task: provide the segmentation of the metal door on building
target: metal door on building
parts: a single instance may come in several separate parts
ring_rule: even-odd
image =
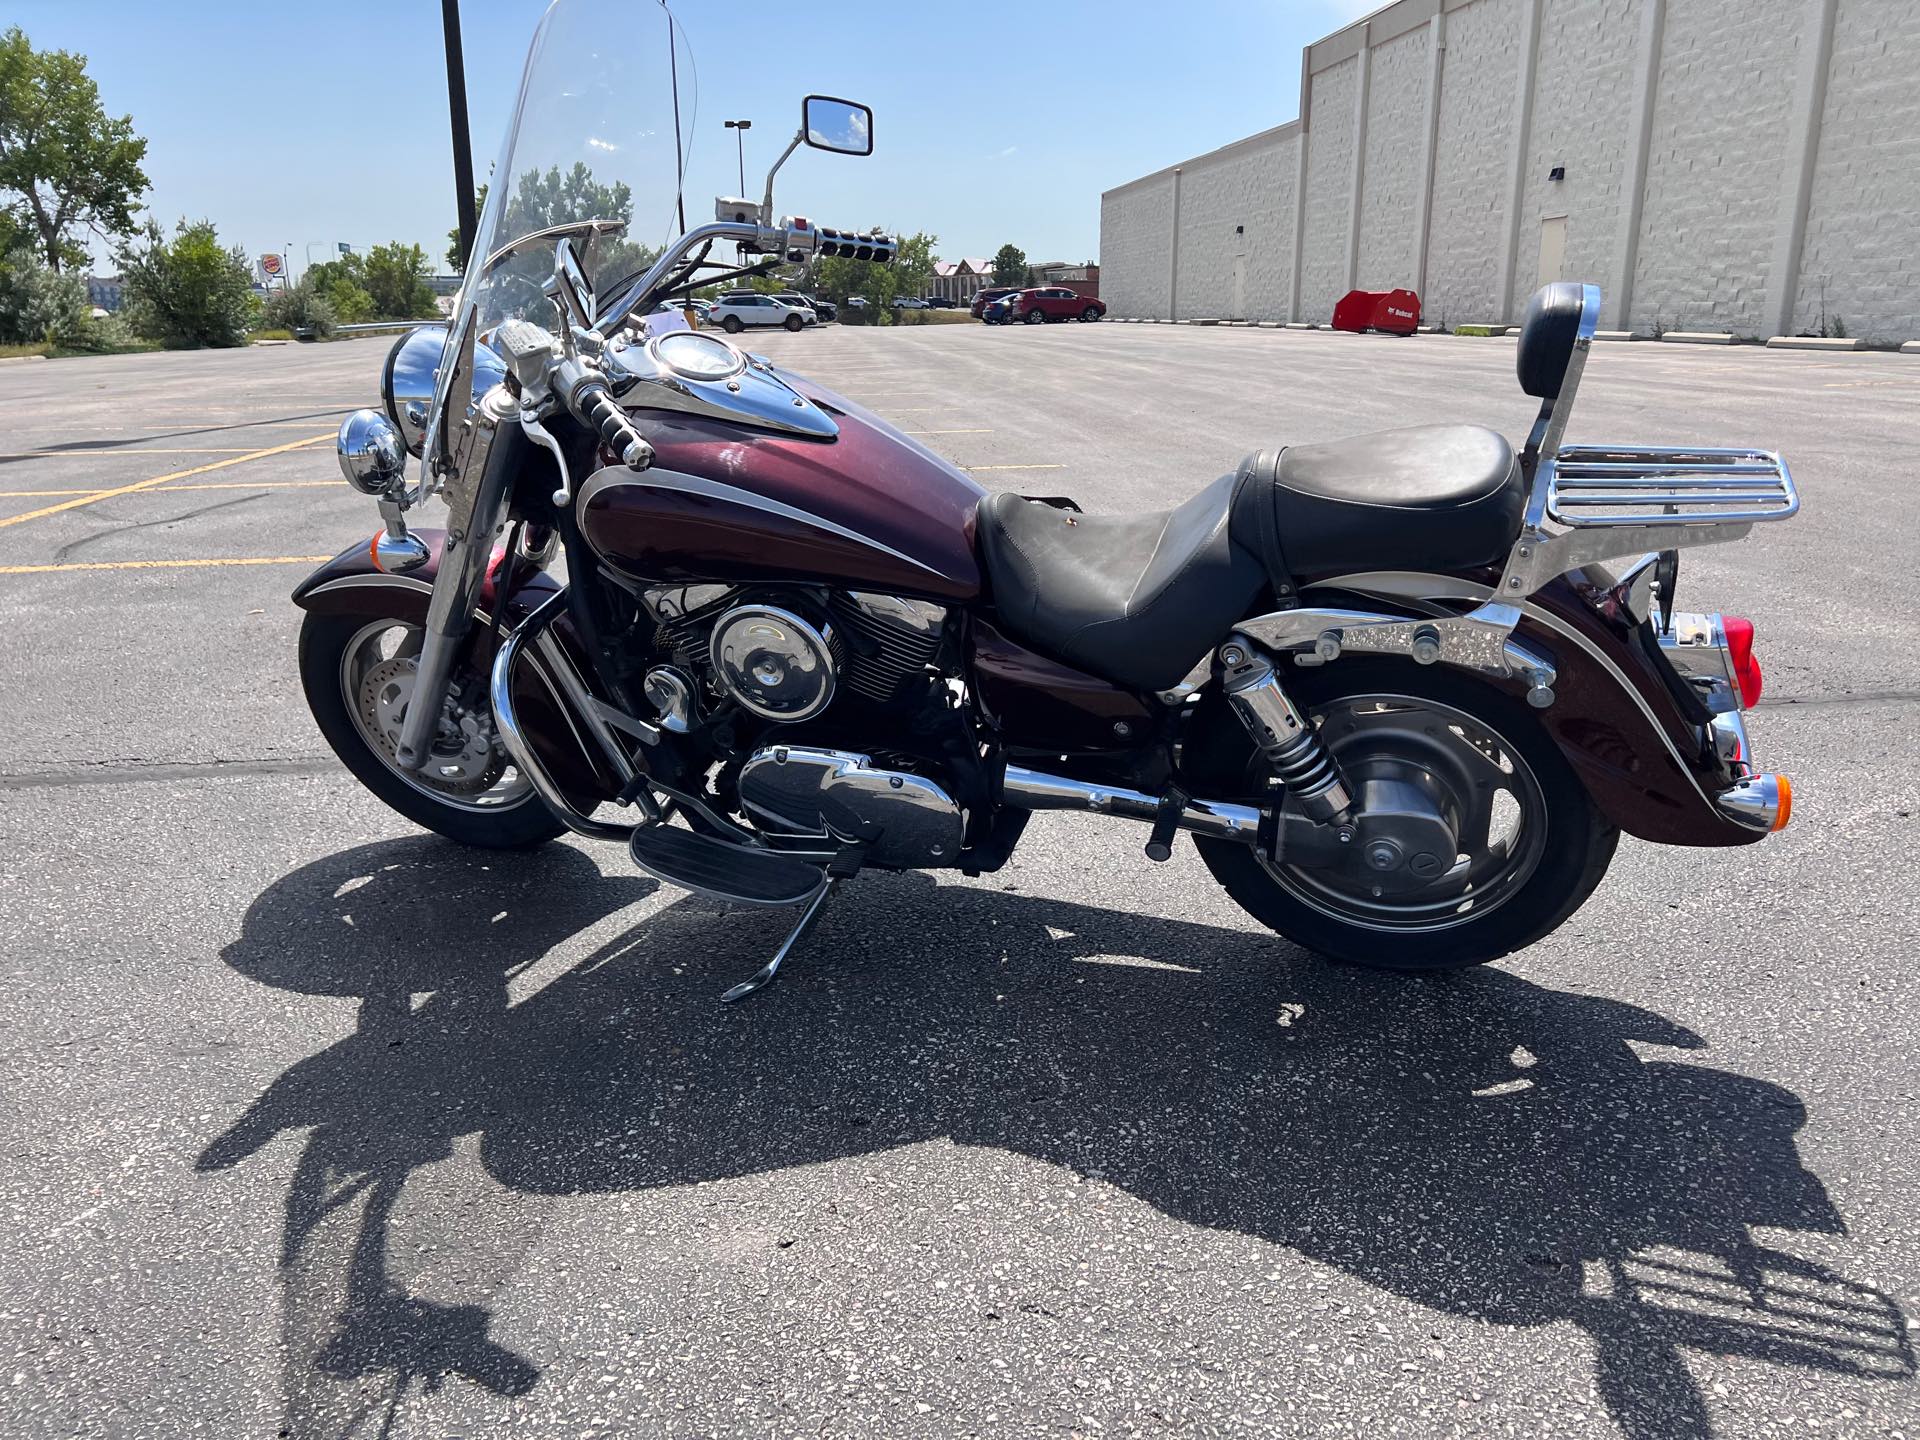
[[[1537,286],[1543,286],[1563,278],[1567,220],[1566,215],[1543,217],[1541,224]]]

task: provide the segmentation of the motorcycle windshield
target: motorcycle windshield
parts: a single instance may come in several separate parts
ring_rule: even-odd
[[[597,297],[612,298],[621,280],[645,268],[680,230],[679,196],[695,117],[695,75],[683,32],[662,0],[553,0],[530,43],[517,98],[497,160],[486,181],[486,195],[440,368],[441,384],[429,433],[438,434],[456,352],[472,320],[482,338],[504,319],[521,317],[552,330],[558,314],[541,288],[553,274],[556,237],[540,238],[541,232],[590,221],[606,222],[591,239],[577,230],[572,240]]]

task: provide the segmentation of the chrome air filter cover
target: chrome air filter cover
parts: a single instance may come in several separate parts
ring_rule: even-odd
[[[714,624],[709,652],[715,674],[730,695],[749,712],[772,721],[797,722],[820,714],[834,698],[837,670],[830,625],[817,625],[791,611],[767,604],[751,603],[728,610]]]

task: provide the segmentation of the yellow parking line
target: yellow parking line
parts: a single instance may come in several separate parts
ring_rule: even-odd
[[[256,451],[124,486],[83,495],[55,505],[0,519],[0,529],[95,503],[106,498],[148,490],[166,483],[299,449],[333,437],[331,431],[274,447]]]
[[[244,454],[251,453],[247,447],[177,447],[163,448],[125,447],[110,444],[90,448],[68,449],[42,449],[14,452],[0,452],[1,459],[53,458],[93,459],[125,455],[222,454]]]
[[[335,557],[326,555],[305,556],[174,559],[97,562],[81,562],[35,565],[0,566],[0,575],[38,574],[73,571],[197,568],[209,568],[290,564],[318,564]]]
[[[1064,464],[1010,464],[1004,465],[969,466],[961,468],[971,473],[1009,471],[1048,470],[1067,468]]]
[[[207,482],[192,484],[176,485],[161,493],[171,494],[192,491],[236,489],[267,490],[294,488],[318,488],[339,489],[341,484],[336,481],[299,481],[295,482]],[[68,487],[62,488],[10,491],[0,491],[0,498],[32,498],[63,495],[99,495],[107,492],[98,487]]]

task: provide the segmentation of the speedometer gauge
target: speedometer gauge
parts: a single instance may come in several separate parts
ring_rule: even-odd
[[[745,366],[744,356],[731,346],[711,335],[682,331],[661,336],[651,347],[659,362],[689,380],[718,381],[740,372]]]

